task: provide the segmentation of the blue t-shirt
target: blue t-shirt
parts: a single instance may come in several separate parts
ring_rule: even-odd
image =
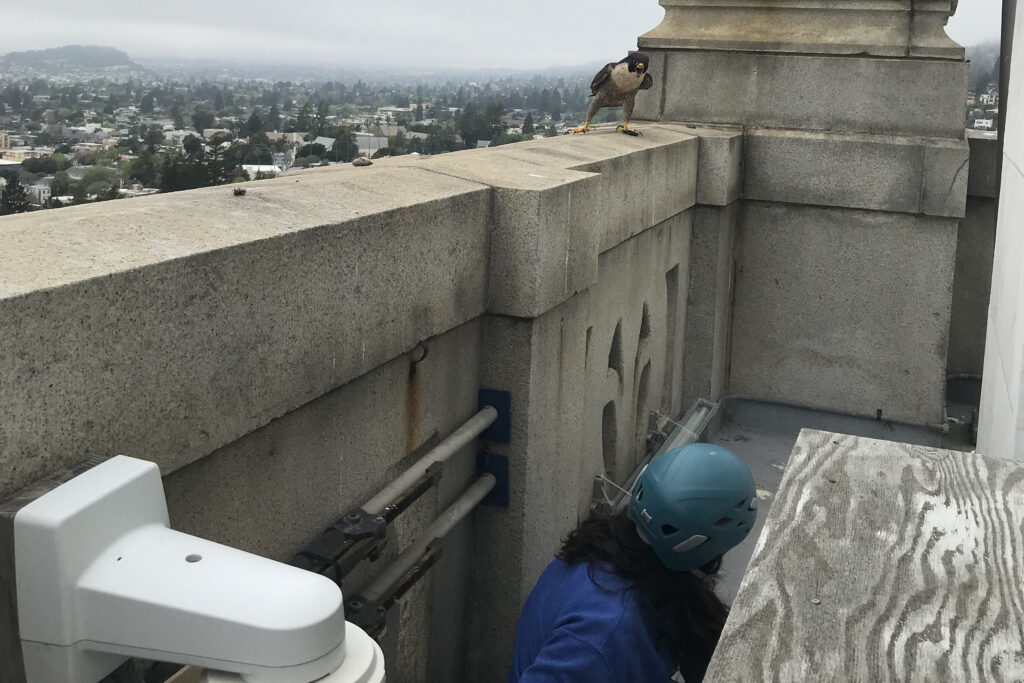
[[[598,568],[593,572],[599,586],[590,578],[586,562],[570,566],[557,558],[545,570],[524,605],[518,624],[513,664],[509,674],[509,683],[668,683],[675,668],[668,654],[656,649],[645,620],[645,612],[632,589],[632,583]]]

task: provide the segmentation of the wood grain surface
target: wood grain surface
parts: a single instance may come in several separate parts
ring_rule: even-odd
[[[1024,681],[1024,469],[1016,463],[982,456],[804,429],[798,439],[707,676],[708,683],[759,681]]]

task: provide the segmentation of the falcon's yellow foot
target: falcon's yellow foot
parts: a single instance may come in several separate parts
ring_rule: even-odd
[[[624,122],[624,123],[618,126],[617,130],[625,134],[632,136],[638,136],[643,134],[639,131],[629,129],[628,123]]]
[[[571,133],[575,134],[580,133],[587,133],[589,129],[589,120],[579,127],[569,129]]]

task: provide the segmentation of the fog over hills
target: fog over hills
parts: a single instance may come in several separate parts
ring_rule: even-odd
[[[16,66],[40,68],[44,67],[57,68],[61,67],[80,68],[138,67],[125,52],[109,46],[77,45],[68,45],[54,48],[9,53],[0,58],[0,65],[12,67]]]

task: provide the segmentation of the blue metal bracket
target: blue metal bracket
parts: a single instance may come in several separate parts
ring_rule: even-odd
[[[501,390],[485,389],[480,389],[478,393],[478,408],[481,409],[485,406],[491,406],[497,410],[498,418],[480,435],[480,439],[495,443],[509,443],[511,436],[511,417],[510,413],[511,403],[510,392]]]
[[[497,507],[507,508],[509,504],[509,487],[508,456],[482,451],[477,454],[477,475],[488,473],[495,475],[496,480],[495,487],[482,499],[481,504]]]

